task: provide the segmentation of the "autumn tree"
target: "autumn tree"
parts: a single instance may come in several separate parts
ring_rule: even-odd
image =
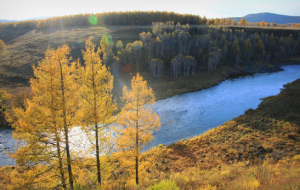
[[[5,118],[5,112],[9,106],[8,101],[10,100],[11,96],[12,95],[8,94],[5,90],[0,89],[0,129],[3,128],[7,127],[7,123],[8,124]]]
[[[77,124],[75,116],[78,106],[77,86],[75,82],[75,63],[70,61],[69,55],[70,49],[65,45],[56,50],[48,49],[45,54],[45,58],[39,64],[37,68],[33,67],[34,74],[35,78],[30,80],[31,86],[31,98],[26,101],[25,108],[20,107],[14,108],[14,116],[16,119],[13,124],[14,130],[13,134],[16,139],[26,143],[21,144],[14,156],[20,165],[46,163],[49,165],[57,163],[62,186],[66,190],[66,179],[63,165],[64,163],[63,157],[64,151],[66,154],[70,188],[74,188],[74,183],[72,171],[71,152],[69,142],[69,129]]]
[[[123,42],[120,40],[118,40],[116,44],[116,46],[117,50],[121,52],[124,48]]]
[[[122,99],[125,103],[125,105],[121,112],[121,115],[117,123],[119,127],[115,129],[118,132],[117,145],[116,145],[118,149],[124,151],[128,157],[133,157],[135,161],[135,172],[136,184],[139,184],[139,171],[140,153],[146,144],[150,142],[153,138],[152,130],[158,130],[160,126],[160,120],[156,113],[152,113],[152,109],[148,104],[154,103],[155,99],[154,94],[151,88],[147,86],[147,83],[138,73],[137,76],[132,78],[131,85],[131,90],[127,90],[126,85],[123,89],[123,94]]]
[[[84,63],[85,67],[80,67],[79,72],[80,93],[81,101],[81,107],[80,111],[81,118],[83,122],[85,131],[89,131],[93,130],[95,133],[95,141],[97,173],[97,179],[99,184],[101,184],[100,152],[100,143],[103,138],[100,134],[104,135],[103,134],[104,126],[109,124],[112,115],[116,109],[116,105],[112,101],[113,77],[105,65],[102,65],[100,57],[100,47],[95,52],[95,46],[92,42],[92,36],[86,42],[85,50],[82,51]]]
[[[260,24],[261,27],[264,27],[266,25],[265,21],[261,21]]]
[[[10,94],[9,94],[4,90],[0,89],[0,111],[2,111],[6,109],[7,109],[8,105],[7,101],[11,98]]]
[[[2,53],[6,48],[6,46],[3,40],[0,39],[0,51],[1,55]]]
[[[242,26],[247,26],[248,24],[248,23],[245,18],[241,18],[240,22],[239,20],[239,25]]]

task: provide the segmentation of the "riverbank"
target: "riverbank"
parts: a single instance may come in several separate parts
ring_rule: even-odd
[[[147,81],[149,86],[152,87],[156,97],[156,100],[160,100],[168,98],[177,95],[185,93],[198,91],[209,88],[215,86],[228,79],[233,78],[261,73],[270,73],[284,70],[280,67],[286,65],[300,64],[300,60],[294,59],[296,60],[287,60],[286,62],[272,63],[245,62],[237,66],[229,67],[221,67],[214,70],[209,73],[204,71],[196,72],[194,76],[179,76],[175,79],[172,75],[164,76],[159,79],[155,78],[151,75],[146,73],[142,73],[142,75]]]

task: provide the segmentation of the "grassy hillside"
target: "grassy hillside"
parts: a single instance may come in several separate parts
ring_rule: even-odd
[[[81,57],[81,50],[85,47],[85,42],[90,36],[94,37],[94,43],[98,46],[103,35],[107,35],[110,39],[116,43],[118,40],[122,40],[125,45],[128,42],[132,42],[138,39],[138,34],[144,31],[152,30],[150,26],[110,26],[106,27],[87,27],[75,28],[53,29],[0,29],[0,37],[6,44],[6,50],[0,56],[0,83],[3,88],[9,92],[14,94],[22,90],[27,90],[23,88],[28,86],[29,77],[32,77],[32,65],[36,65],[44,56],[44,52],[48,47],[52,48],[56,48],[64,44],[68,44],[71,49],[71,54],[74,60]]]
[[[0,64],[0,73],[4,73],[9,76],[14,75],[27,76],[32,74],[31,65],[36,63],[43,58],[45,50],[49,47],[52,48],[56,48],[64,44],[68,44],[72,49],[72,55],[74,59],[76,59],[81,56],[80,50],[84,48],[85,42],[90,36],[94,36],[94,43],[98,45],[103,35],[107,35],[110,39],[116,43],[118,40],[122,40],[124,44],[138,39],[138,34],[144,31],[151,30],[150,26],[111,26],[109,27],[88,27],[74,28],[52,29],[40,29],[36,30],[24,29],[19,30],[13,29],[2,29],[0,32],[0,37],[6,44],[6,51],[1,55]]]

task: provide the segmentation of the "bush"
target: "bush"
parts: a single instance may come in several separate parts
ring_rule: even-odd
[[[154,185],[149,187],[147,190],[178,190],[180,189],[176,186],[175,182],[174,182],[170,180],[163,180],[157,184]]]

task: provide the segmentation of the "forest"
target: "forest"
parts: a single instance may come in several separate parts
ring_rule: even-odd
[[[179,23],[170,22],[161,23],[152,23],[152,32],[143,32],[139,34],[139,40],[125,44],[120,40],[115,43],[109,41],[104,35],[100,43],[102,50],[103,63],[111,68],[112,73],[116,79],[120,71],[125,72],[129,67],[135,71],[148,71],[152,73],[153,77],[159,78],[163,76],[172,74],[174,77],[183,76],[195,75],[196,72],[205,71],[209,73],[219,67],[228,67],[242,66],[247,63],[278,61],[293,57],[299,56],[300,33],[295,37],[291,34],[284,36],[278,36],[271,33],[246,32],[243,30],[236,30],[224,27],[190,27],[189,24],[183,25]]]

